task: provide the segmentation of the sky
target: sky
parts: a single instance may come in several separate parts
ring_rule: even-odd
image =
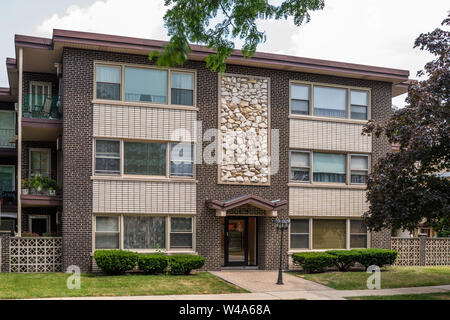
[[[309,23],[297,28],[290,20],[270,21],[263,21],[258,24],[261,30],[266,31],[268,41],[258,47],[258,51],[287,54],[298,56],[410,70],[410,78],[417,78],[415,73],[434,57],[418,49],[413,49],[414,41],[419,34],[431,31],[440,25],[450,9],[450,3],[446,0],[325,0],[325,10],[313,12]],[[38,1],[20,0],[1,0],[0,5],[1,18],[0,39],[0,87],[8,87],[5,63],[6,57],[15,57],[14,46],[14,34],[21,34],[45,37],[51,37],[53,28],[93,32],[163,40],[169,40],[163,24],[163,17],[166,10],[163,0],[42,0]],[[393,99],[393,105],[403,107],[406,94]],[[237,41],[238,48],[242,42]]]

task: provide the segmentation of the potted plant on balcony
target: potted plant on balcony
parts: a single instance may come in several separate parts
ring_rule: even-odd
[[[29,193],[29,191],[30,183],[28,179],[22,179],[22,194],[24,195],[28,195]]]
[[[48,190],[49,196],[53,197],[56,196],[56,191],[53,187],[49,187]]]

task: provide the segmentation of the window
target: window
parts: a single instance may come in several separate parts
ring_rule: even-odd
[[[143,175],[166,176],[166,143],[146,143],[124,142],[124,174]]]
[[[291,114],[309,115],[309,103],[310,97],[309,99],[310,91],[310,86],[306,85],[302,85],[292,84],[291,87]]]
[[[15,112],[13,111],[4,111],[0,110],[0,148],[14,148],[15,144],[10,142],[15,139],[14,138],[15,132]]]
[[[194,150],[194,145],[190,143],[170,143],[170,176],[178,176],[193,177]]]
[[[121,100],[121,67],[113,66],[97,66],[96,75],[96,99],[115,100]]]
[[[97,216],[96,219],[95,242],[95,249],[119,249],[119,217],[115,217]]]
[[[194,93],[193,82],[193,74],[188,73],[184,73],[172,72],[171,75],[171,103],[177,105],[182,105],[193,106],[193,97]]]
[[[313,249],[346,249],[346,220],[322,219],[313,219],[313,229],[312,233],[313,239]]]
[[[124,249],[163,249],[166,247],[165,242],[166,229],[165,227],[166,219],[163,217],[135,216],[124,216]]]
[[[290,227],[290,247],[294,249],[309,249],[309,219],[292,219]]]
[[[350,182],[353,184],[366,184],[367,182],[368,170],[368,156],[362,155],[351,155],[350,158],[350,167],[351,175]]]
[[[102,140],[95,140],[95,174],[120,174],[120,141]]]
[[[29,225],[29,232],[37,234],[40,236],[44,236],[42,235],[50,232],[50,217],[47,215],[29,215],[28,223]]]
[[[48,82],[43,82],[31,81],[30,84],[30,97],[29,102],[31,107],[35,107],[38,106],[40,107],[44,105],[46,97],[47,97],[51,96],[52,92],[52,83]]]
[[[306,182],[310,181],[310,152],[291,152],[291,156],[290,160],[291,164],[291,181],[299,181]]]
[[[171,217],[170,244],[170,248],[192,248],[192,218],[185,218]]]
[[[167,72],[163,70],[140,68],[135,68],[125,67],[125,100],[128,101],[150,102],[163,103],[167,103]]]
[[[314,182],[345,183],[346,181],[346,155],[342,154],[315,153],[314,153],[313,156],[313,178]]]
[[[368,92],[366,91],[351,90],[351,119],[366,120],[367,120],[368,100]]]
[[[0,194],[1,196],[3,192],[10,192],[14,191],[15,187],[15,170],[14,166],[12,166],[0,165]]]
[[[363,225],[363,221],[361,220],[350,220],[350,248],[367,248],[367,230]]]
[[[345,118],[347,117],[347,89],[327,87],[314,86],[314,115],[319,116]]]
[[[38,174],[42,176],[49,176],[50,172],[50,150],[48,149],[30,149],[30,176],[33,176]]]

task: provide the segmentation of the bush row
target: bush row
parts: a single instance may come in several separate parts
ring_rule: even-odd
[[[362,264],[366,270],[370,265],[375,265],[381,268],[386,265],[392,265],[397,257],[397,251],[384,249],[371,248],[371,249],[336,250],[331,250],[323,252],[311,252],[293,253],[293,261],[302,267],[304,271],[309,273],[314,272],[322,272],[325,268],[334,266],[338,268],[339,271],[347,271],[357,263]]]
[[[94,256],[97,266],[105,273],[111,275],[123,274],[125,272],[131,270],[138,265],[139,269],[147,274],[159,274],[167,272],[173,275],[188,275],[192,270],[201,268],[204,264],[206,260],[202,257],[197,255],[182,255],[184,254],[167,256],[161,253],[149,254],[139,254],[132,252],[120,250],[96,250]]]

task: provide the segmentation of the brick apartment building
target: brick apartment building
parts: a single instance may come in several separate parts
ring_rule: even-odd
[[[148,53],[161,48],[165,42],[63,30],[54,30],[52,39],[15,35],[16,58],[6,60],[10,88],[0,88],[0,189],[2,200],[0,229],[17,233],[14,237],[2,232],[2,271],[20,271],[21,256],[9,261],[17,253],[7,247],[33,234],[38,239],[61,239],[57,251],[62,269],[76,264],[84,271],[92,270],[94,250],[117,248],[141,252],[198,253],[206,258],[206,269],[215,270],[229,266],[275,269],[279,263],[280,235],[275,223],[276,218],[290,219],[284,246],[284,262],[295,251],[371,247],[390,247],[390,230],[378,233],[369,233],[361,227],[361,217],[368,207],[365,196],[366,178],[372,166],[392,148],[386,139],[361,135],[362,126],[370,119],[383,120],[391,116],[391,98],[406,92],[409,71],[256,52],[252,59],[243,59],[238,50],[231,55],[224,75],[211,72],[205,66],[206,48],[194,45],[187,64],[174,68],[158,68],[148,58]],[[23,259],[23,265],[35,263],[28,257]]]

